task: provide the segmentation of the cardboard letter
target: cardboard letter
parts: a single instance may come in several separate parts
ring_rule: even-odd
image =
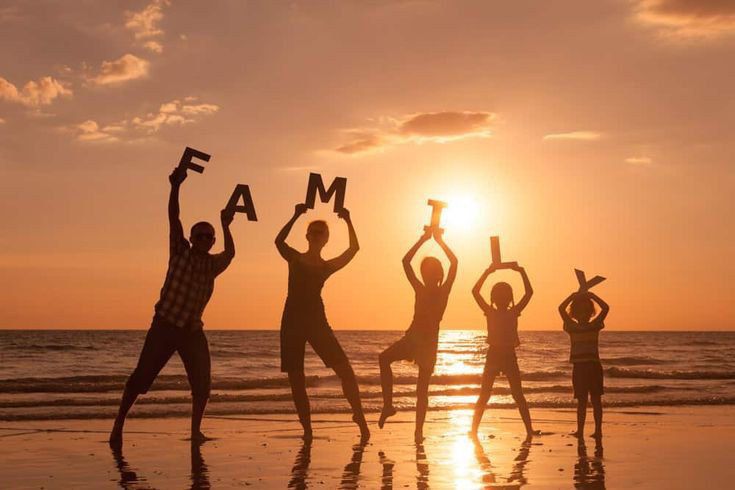
[[[440,226],[441,215],[443,210],[447,205],[447,203],[441,201],[429,199],[427,204],[432,207],[432,212],[430,224],[424,226],[424,231],[427,231],[431,229],[437,229],[443,232],[443,230]]]
[[[517,266],[517,262],[502,262],[501,258],[501,254],[498,236],[491,236],[490,239],[491,250],[492,264],[498,269],[509,268],[515,266]]]
[[[249,189],[249,185],[237,184],[225,208],[232,213],[241,212],[246,214],[249,221],[257,221],[257,217],[253,201]],[[241,197],[243,200],[243,204],[239,204]]]
[[[324,184],[320,174],[310,173],[309,178],[305,203],[308,208],[314,209],[316,198],[318,192],[320,201],[325,203],[330,201],[333,195],[335,196],[333,209],[335,213],[344,209],[344,207],[347,179],[343,177],[336,177],[333,181],[329,188],[325,190]]]
[[[211,156],[210,155],[189,147],[186,148],[181,158],[179,166],[184,167],[190,169],[199,173],[203,173],[204,167],[200,165],[193,162],[191,158],[197,158],[206,162],[210,160]]]
[[[578,269],[575,269],[575,272],[581,291],[586,291],[598,284],[604,281],[606,278],[598,275],[589,280],[587,280],[584,272]]]

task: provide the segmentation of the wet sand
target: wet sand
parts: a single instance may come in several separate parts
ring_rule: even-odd
[[[360,445],[357,430],[346,415],[315,415],[313,444],[304,446],[295,416],[206,417],[203,426],[208,435],[218,438],[194,449],[187,440],[188,418],[129,419],[123,453],[113,453],[105,442],[111,421],[85,420],[22,422],[0,422],[0,487],[5,488],[281,488],[450,488],[465,489],[491,487],[512,488],[614,488],[709,489],[732,488],[735,484],[735,408],[729,406],[607,410],[602,446],[588,438],[584,447],[567,434],[575,428],[575,413],[570,410],[532,410],[536,427],[549,434],[537,437],[529,444],[523,443],[523,428],[515,410],[488,410],[483,422],[479,445],[465,435],[472,414],[465,410],[429,412],[425,433],[428,437],[420,447],[413,443],[413,412],[401,412],[381,431],[374,422],[375,414],[369,416],[374,433],[368,445]]]

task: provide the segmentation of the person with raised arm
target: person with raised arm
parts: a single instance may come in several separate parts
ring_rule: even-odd
[[[391,363],[401,360],[410,360],[415,362],[419,368],[417,387],[415,438],[416,444],[423,441],[423,427],[427,409],[429,384],[436,361],[440,323],[446,308],[450,291],[456,277],[458,260],[443,240],[441,228],[428,228],[415,244],[411,247],[402,260],[404,272],[415,294],[413,320],[403,337],[394,343],[379,355],[383,403],[378,427],[382,428],[388,418],[396,413],[393,403],[393,379]],[[421,262],[420,269],[422,280],[418,279],[410,263],[421,246],[433,236],[449,259],[451,265],[445,281],[442,263],[435,257],[425,257]]]
[[[529,409],[523,393],[520,373],[515,350],[520,344],[518,333],[518,318],[531,299],[533,292],[529,279],[524,268],[513,262],[504,267],[518,272],[522,276],[525,292],[519,303],[514,303],[512,287],[507,282],[498,282],[491,289],[489,305],[482,296],[481,290],[488,276],[499,268],[494,264],[484,271],[472,289],[473,297],[486,316],[487,322],[487,343],[489,344],[482,379],[480,394],[476,403],[470,434],[476,436],[483,415],[491,395],[494,382],[497,376],[502,373],[506,375],[513,398],[517,405],[529,439],[536,434],[533,429]]]
[[[215,242],[215,229],[209,222],[198,222],[191,227],[189,241],[185,238],[179,215],[179,189],[187,175],[184,167],[179,166],[173,170],[169,178],[171,186],[168,208],[168,215],[170,228],[168,269],[159,300],[154,307],[155,313],[140,354],[137,366],[126,382],[119,409],[108,441],[112,447],[122,446],[124,424],[127,414],[140,394],[146,393],[161,370],[176,351],[181,358],[186,371],[192,394],[191,441],[198,444],[207,440],[200,427],[210,392],[211,362],[207,339],[203,330],[202,314],[213,292],[215,278],[229,266],[235,254],[235,245],[229,228],[234,216],[231,210],[222,210],[221,217],[224,239],[224,251],[218,254],[208,253]]]
[[[305,344],[308,342],[327,367],[332,368],[341,381],[343,392],[353,411],[353,421],[359,426],[362,440],[367,441],[370,435],[361,404],[358,383],[350,363],[327,320],[321,292],[325,282],[332,274],[346,266],[359,250],[358,239],[348,210],[343,208],[337,214],[347,224],[349,236],[349,246],[341,255],[329,260],[322,259],[321,253],[329,238],[329,227],[324,220],[311,221],[307,228],[306,238],[308,243],[308,251],[301,253],[285,243],[294,224],[308,209],[305,204],[297,204],[293,215],[276,237],[275,244],[280,254],[288,263],[288,292],[282,316],[280,334],[281,358],[281,370],[287,373],[295,406],[304,432],[304,440],[312,439],[311,417],[304,370]]]
[[[602,408],[601,397],[604,392],[603,381],[603,370],[599,355],[599,333],[604,327],[604,322],[609,311],[609,305],[595,294],[589,291],[583,286],[580,290],[569,295],[559,306],[559,313],[563,321],[563,330],[569,334],[571,344],[569,361],[573,364],[572,380],[574,396],[577,400],[577,430],[572,434],[583,439],[588,397],[592,401],[595,430],[591,436],[598,439],[602,437]],[[600,312],[595,316],[595,302],[599,306]]]

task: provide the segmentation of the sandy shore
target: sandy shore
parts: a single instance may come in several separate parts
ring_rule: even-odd
[[[310,447],[302,444],[299,427],[294,416],[207,417],[204,424],[206,434],[218,438],[193,451],[187,440],[188,419],[129,419],[123,453],[114,455],[105,442],[110,421],[92,420],[0,423],[0,485],[4,488],[256,488],[316,487],[321,488],[469,488],[527,486],[533,488],[612,488],[711,489],[732,488],[735,483],[735,408],[728,406],[606,411],[604,446],[597,446],[590,438],[583,447],[567,434],[574,428],[574,412],[567,410],[533,410],[536,427],[550,434],[535,438],[530,445],[522,443],[523,428],[514,410],[489,410],[484,420],[479,446],[465,435],[471,415],[467,410],[429,412],[424,446],[413,445],[413,412],[400,413],[381,431],[375,425],[370,443],[360,447],[357,431],[346,415],[315,415],[315,438]]]

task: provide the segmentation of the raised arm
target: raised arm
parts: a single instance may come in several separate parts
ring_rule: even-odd
[[[302,203],[295,206],[294,213],[290,220],[285,224],[278,234],[275,240],[275,244],[281,256],[287,261],[289,261],[299,253],[287,244],[286,240],[294,224],[300,216],[306,212],[307,208],[305,204]]]
[[[591,292],[587,292],[588,296],[600,306],[600,311],[596,318],[595,317],[595,322],[603,322],[605,319],[609,311],[609,305],[597,295]]]
[[[332,273],[346,266],[353,258],[359,250],[359,245],[356,233],[351,218],[350,213],[345,207],[337,213],[339,218],[344,220],[347,224],[349,237],[349,247],[340,255],[326,262],[330,273]]]
[[[533,289],[531,285],[527,274],[524,268],[516,265],[512,269],[520,273],[523,282],[524,288],[524,295],[521,299],[516,305],[516,310],[519,315],[528,304],[533,294]]]
[[[434,236],[436,241],[449,259],[450,265],[446,280],[444,282],[443,286],[449,290],[451,289],[456,277],[458,262],[457,258],[450,248],[446,244],[443,239],[443,230],[436,228],[434,231]]]
[[[473,296],[479,307],[485,312],[489,311],[491,307],[484,299],[481,294],[481,290],[488,276],[496,270],[495,266],[493,264],[484,271],[475,284],[472,290]]]
[[[172,253],[179,249],[182,244],[186,242],[180,218],[179,193],[180,187],[187,176],[185,168],[180,167],[176,167],[169,176],[171,187],[168,206],[168,214],[170,229],[170,249]]]
[[[422,284],[416,275],[411,264],[411,262],[419,249],[423,244],[431,238],[431,231],[425,231],[423,235],[418,240],[407,252],[402,259],[402,263],[405,274],[409,282],[414,289],[415,290],[423,285]]]
[[[573,319],[569,315],[567,310],[569,306],[577,293],[573,292],[566,298],[562,302],[559,306],[558,310],[561,317],[563,321],[564,329],[567,332],[569,325],[574,323]]]

